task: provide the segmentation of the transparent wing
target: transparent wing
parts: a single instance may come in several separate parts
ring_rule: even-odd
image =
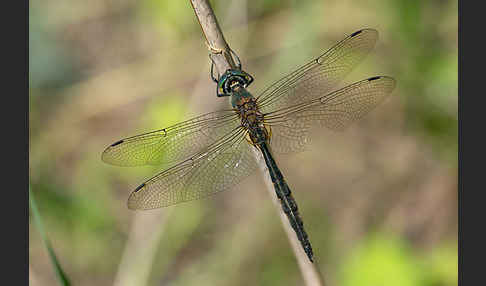
[[[179,203],[198,199],[229,189],[251,174],[257,167],[257,165],[250,148],[255,148],[246,142],[245,138],[246,132],[242,127],[238,127],[232,132],[221,138],[197,154],[185,160],[173,167],[162,172],[144,183],[131,193],[128,202],[129,209],[151,209],[168,206]]]
[[[258,101],[261,107],[271,110],[275,110],[282,106],[289,106],[321,95],[329,91],[341,81],[357,64],[361,62],[374,47],[378,37],[378,32],[373,29],[362,29],[350,35],[325,52],[325,53],[277,81],[261,93],[258,97]]]
[[[373,49],[378,38],[378,32],[373,29],[362,29],[348,36],[323,54],[317,58],[302,66],[273,84],[258,96],[258,102],[261,110],[265,113],[291,106],[319,97],[330,91],[334,87],[359,63],[364,59],[369,52]],[[289,136],[293,138],[295,132],[304,133],[306,134],[310,127],[307,122],[294,118],[294,121],[288,121],[286,126],[281,127],[277,126],[272,130],[274,141],[278,142],[282,138],[281,144],[275,144],[273,150],[283,153],[303,150],[307,140],[307,136],[299,135],[298,137],[304,140],[300,142],[291,142],[286,140]]]
[[[162,165],[172,164],[186,158],[190,155],[196,153],[209,145],[223,135],[240,125],[240,121],[237,115],[231,110],[225,110],[205,114],[163,129],[123,139],[114,143],[105,149],[102,155],[102,160],[109,164],[121,166]]]
[[[393,90],[396,84],[394,78],[383,76],[379,76],[363,80],[355,83],[329,94],[313,100],[265,114],[265,122],[271,126],[272,132],[271,145],[273,150],[275,144],[276,146],[298,144],[304,141],[308,134],[301,129],[293,129],[297,122],[302,125],[306,125],[317,121],[327,128],[338,131],[346,128],[353,122],[359,119],[369,112],[385,99]],[[278,127],[287,130],[286,137],[280,136],[276,141],[273,135],[273,130]]]

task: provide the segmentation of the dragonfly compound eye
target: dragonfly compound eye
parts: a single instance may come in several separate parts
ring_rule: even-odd
[[[247,88],[253,81],[253,77],[247,73],[241,70],[228,69],[220,78],[218,82],[217,91],[217,97],[226,96],[230,96],[236,86]]]

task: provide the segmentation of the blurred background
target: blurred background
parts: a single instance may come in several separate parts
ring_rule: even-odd
[[[189,1],[137,0],[101,0],[93,1],[29,0],[29,63],[30,183],[49,238],[64,270],[74,285],[302,285],[303,280],[286,236],[261,176],[257,173],[232,190],[201,200],[153,211],[133,212],[125,205],[129,194],[139,184],[161,170],[156,167],[121,168],[101,162],[101,153],[110,144],[122,138],[169,126],[191,116],[216,109],[215,85],[209,78],[210,61],[203,36]],[[375,49],[339,86],[376,75],[389,75],[397,79],[397,87],[390,98],[363,119],[344,132],[337,133],[322,129],[315,129],[307,152],[275,156],[294,193],[327,285],[422,285],[426,286],[457,285],[457,183],[458,1],[381,0],[359,1],[344,0],[302,1],[255,0],[211,1],[227,41],[240,58],[244,69],[256,78],[250,89],[254,94],[296,67],[317,56],[351,33],[365,27],[375,28],[381,33]],[[29,236],[29,272],[31,285],[57,285],[56,276],[38,231],[31,217]]]

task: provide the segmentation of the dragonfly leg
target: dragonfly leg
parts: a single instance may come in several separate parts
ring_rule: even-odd
[[[237,63],[237,67],[240,71],[242,67],[241,62],[237,54],[230,48],[229,49],[231,54],[233,58],[234,61],[236,59],[235,63]]]
[[[212,80],[217,83],[218,83],[218,79],[216,79],[216,77],[214,75],[214,66],[215,64],[211,56],[211,54],[209,54],[209,57],[211,61],[210,75]]]

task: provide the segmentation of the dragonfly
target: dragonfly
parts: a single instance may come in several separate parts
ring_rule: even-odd
[[[272,84],[255,96],[246,89],[253,81],[253,77],[241,69],[241,65],[235,69],[228,69],[217,81],[217,97],[230,97],[230,107],[201,115],[162,129],[119,140],[106,148],[102,154],[102,161],[117,166],[134,166],[151,165],[162,166],[162,171],[135,188],[128,198],[128,208],[138,210],[156,209],[206,197],[232,188],[258,169],[258,159],[254,154],[255,149],[263,157],[282,209],[309,260],[313,262],[313,250],[292,192],[274,158],[273,152],[286,153],[303,151],[309,140],[309,130],[316,124],[337,131],[341,131],[368,113],[391,94],[396,84],[391,76],[375,76],[359,81],[338,90],[335,86],[374,49],[379,33],[374,29],[367,28],[352,33],[315,59],[303,65]]]

